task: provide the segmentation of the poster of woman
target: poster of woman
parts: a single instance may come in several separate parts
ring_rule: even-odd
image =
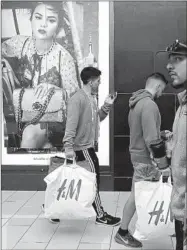
[[[79,75],[82,68],[89,65],[96,66],[98,59],[98,2],[57,2],[53,1],[35,2],[7,2],[2,2],[2,71],[3,93],[4,148],[6,149],[7,154],[49,153],[63,151],[63,146],[62,142],[65,129],[67,101],[81,87],[81,83]],[[7,16],[11,17],[7,24]]]

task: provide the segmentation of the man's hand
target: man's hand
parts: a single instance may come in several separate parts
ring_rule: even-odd
[[[167,140],[171,140],[173,136],[173,132],[169,131],[170,130],[165,130],[165,136]]]
[[[117,91],[116,94],[109,94],[105,100],[105,104],[106,103],[110,105],[112,105],[117,97]]]
[[[163,130],[165,131],[161,131],[161,137],[165,142],[166,154],[167,158],[171,158],[172,154],[173,144],[173,134],[172,132],[168,130]]]
[[[67,159],[71,159],[72,161],[75,157],[75,153],[72,149],[71,151],[65,151],[66,160]]]
[[[162,171],[168,168],[169,167],[169,163],[167,157],[165,156],[161,158],[154,158],[155,163],[156,162],[158,169]]]
[[[168,130],[164,130],[162,131],[161,132],[161,138],[163,138],[163,140],[167,141],[172,139],[173,135],[174,134],[170,131]]]
[[[167,168],[163,170],[160,169],[160,173],[161,172],[163,177],[167,177],[171,176],[171,170],[169,166],[168,168]]]

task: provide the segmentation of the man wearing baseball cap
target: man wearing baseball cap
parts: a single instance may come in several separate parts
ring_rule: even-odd
[[[187,159],[186,155],[187,129],[186,125],[187,117],[187,95],[186,91],[187,83],[187,43],[176,40],[173,44],[167,47],[165,51],[159,51],[156,53],[162,53],[164,52],[168,54],[168,58],[167,69],[169,74],[172,81],[171,85],[176,91],[178,98],[179,103],[179,107],[176,113],[174,122],[173,127],[173,144],[171,162],[171,167],[173,179],[173,190],[171,198],[171,206],[172,212],[174,216],[175,221],[176,243],[176,250],[183,250],[183,245],[186,245],[186,228],[184,228],[186,217],[185,205],[186,183],[186,163]]]

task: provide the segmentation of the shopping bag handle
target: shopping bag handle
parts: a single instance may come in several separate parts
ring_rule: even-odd
[[[65,158],[65,160],[63,166],[67,166],[68,164],[68,167],[74,167],[75,169],[76,165],[76,161],[74,156],[72,159]],[[77,167],[78,167],[78,166],[77,165]]]
[[[171,185],[172,184],[171,179],[171,175],[166,177],[167,176],[163,176],[163,174],[161,174],[159,182],[160,180],[161,183],[165,183],[163,182],[170,184]],[[167,177],[167,181],[163,181],[165,177],[165,180]]]

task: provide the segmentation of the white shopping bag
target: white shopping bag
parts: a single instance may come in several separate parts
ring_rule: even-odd
[[[169,177],[167,182],[163,183],[161,175],[159,182],[144,181],[136,182],[135,185],[135,200],[137,215],[138,217],[135,228],[134,237],[139,240],[147,240],[154,239],[174,234],[174,223],[171,212],[170,207],[170,202],[172,189],[171,178]]]
[[[66,163],[66,159],[64,164],[56,169],[44,178],[44,180],[47,184],[47,188],[45,194],[45,218],[57,218],[61,219],[80,218],[86,218],[90,217],[95,216],[95,212],[93,208],[92,204],[95,198],[96,192],[96,174],[88,171],[81,167],[76,164],[75,161],[71,165]]]

